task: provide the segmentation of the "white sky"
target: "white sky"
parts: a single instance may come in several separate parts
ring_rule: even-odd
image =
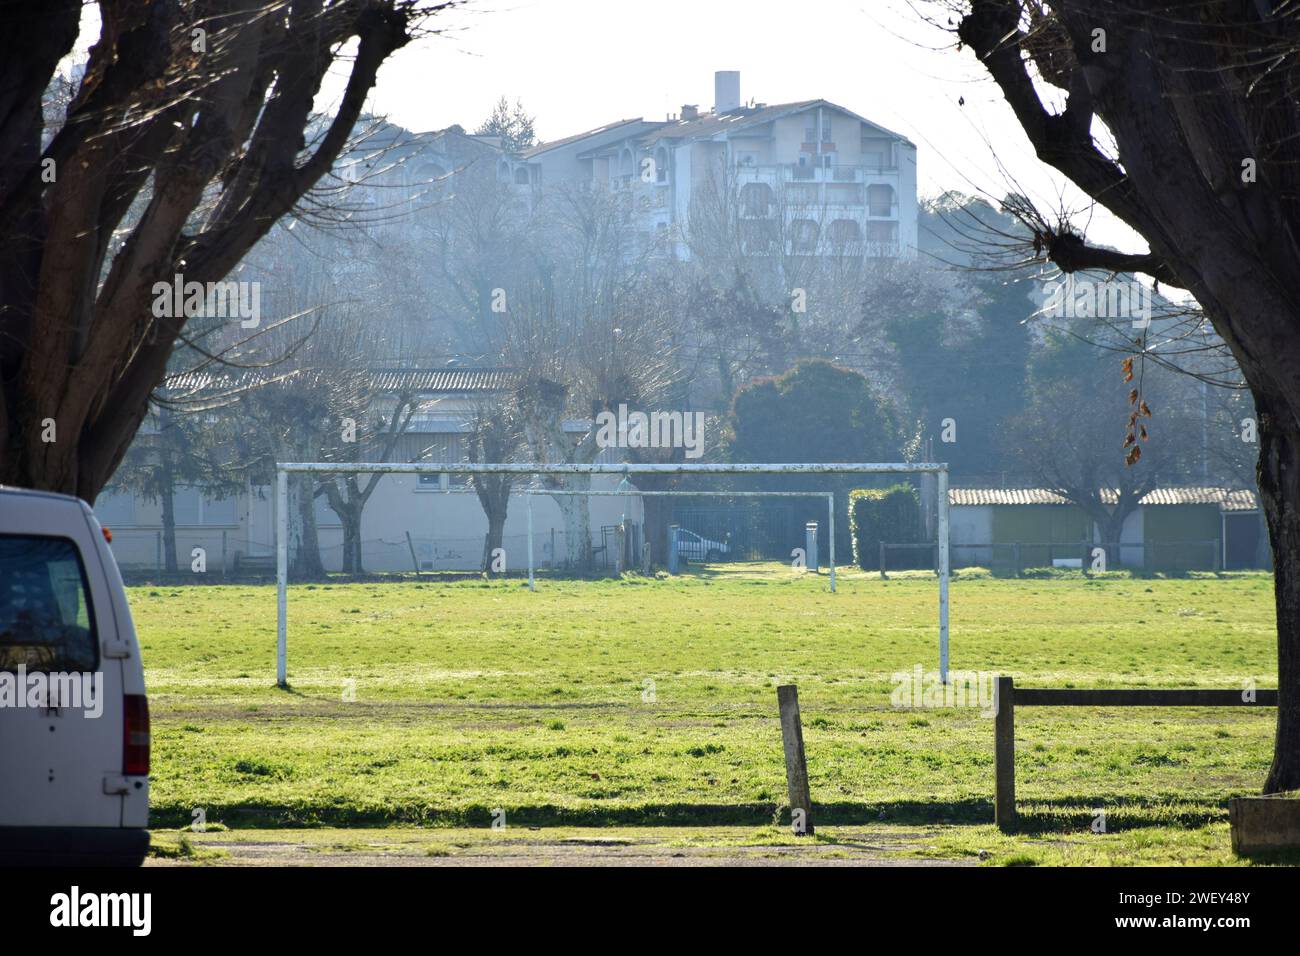
[[[740,70],[742,100],[775,103],[823,97],[910,138],[918,146],[918,185],[922,196],[953,188],[970,194],[982,189],[999,198],[1009,191],[1008,174],[1045,209],[1056,209],[1063,194],[1072,210],[1088,209],[1081,194],[1044,170],[995,87],[969,50],[956,52],[954,35],[924,22],[921,10],[939,11],[921,0],[684,0],[471,0],[469,7],[434,18],[448,32],[418,41],[398,52],[382,70],[370,107],[409,129],[428,130],[459,123],[470,130],[487,116],[498,97],[520,98],[535,118],[540,140],[555,139],[623,118],[663,119],[686,103],[712,107],[714,70]],[[1126,227],[1098,208],[1089,225],[1089,238],[1137,252],[1146,247]]]
[[[419,39],[397,52],[382,68],[369,108],[408,128],[422,132],[459,123],[470,131],[485,118],[500,95],[522,100],[544,142],[626,118],[663,119],[687,103],[712,107],[714,70],[740,70],[742,99],[773,104],[822,97],[910,138],[918,147],[918,187],[923,197],[949,189],[1000,198],[1014,187],[1031,196],[1045,213],[1065,204],[1092,240],[1134,252],[1146,250],[1139,237],[1039,162],[997,89],[969,50],[957,52],[955,34],[925,22],[923,14],[948,16],[927,0],[467,0],[467,4],[430,20],[443,34]],[[77,51],[81,57],[99,32],[97,8],[86,4]],[[340,93],[349,63],[339,63],[322,93],[321,108]]]

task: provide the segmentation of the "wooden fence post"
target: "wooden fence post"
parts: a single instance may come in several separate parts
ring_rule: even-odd
[[[412,538],[408,529],[405,535],[413,565],[414,571],[417,578],[419,578],[421,573],[420,565],[413,544]]]
[[[812,835],[814,831],[811,809],[811,799],[808,779],[797,692],[797,685],[782,685],[777,689],[793,832],[797,835]]]
[[[882,539],[879,543],[879,572],[882,580],[887,580],[886,565],[886,547],[885,543]]]
[[[1006,831],[1016,823],[1014,750],[1014,687],[1013,678],[999,675],[996,679],[995,705],[995,822],[999,829]]]

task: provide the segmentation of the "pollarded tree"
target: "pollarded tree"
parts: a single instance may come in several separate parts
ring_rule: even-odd
[[[155,284],[181,273],[185,282],[218,283],[262,236],[323,178],[347,144],[383,61],[410,40],[413,27],[448,4],[406,0],[150,0],[97,3],[101,33],[90,50],[83,79],[52,136],[44,135],[43,96],[79,38],[83,0],[52,0],[46,3],[6,3],[0,37],[0,482],[74,493],[92,502],[125,454],[192,313],[154,315]],[[328,71],[343,63],[348,77],[336,111],[310,143],[306,131],[317,127],[312,106]],[[143,206],[138,217],[124,218],[132,205]]]
[[[1037,154],[1145,239],[1149,251],[1126,253],[1097,247],[1068,222],[1042,227],[1033,238],[1035,249],[1064,271],[1138,272],[1190,293],[1234,356],[1260,414],[1258,482],[1273,549],[1278,637],[1279,708],[1274,757],[1265,785],[1266,793],[1300,788],[1300,269],[1300,165],[1294,161],[1300,134],[1300,9],[1278,0],[1208,0],[1196,3],[1149,3],[1130,0],[943,0],[962,45],[974,52],[994,80]]]

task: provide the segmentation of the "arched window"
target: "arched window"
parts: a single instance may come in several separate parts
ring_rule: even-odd
[[[814,220],[801,218],[792,220],[792,251],[797,254],[813,254],[816,249],[819,231],[818,223]]]
[[[868,187],[868,203],[869,215],[887,217],[893,215],[894,191],[891,186],[884,184],[876,184]]]
[[[530,181],[530,172],[529,167],[522,165],[515,168],[514,173],[514,182],[518,185],[528,185]]]

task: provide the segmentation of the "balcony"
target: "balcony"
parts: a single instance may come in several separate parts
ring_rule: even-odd
[[[855,183],[862,184],[874,181],[897,181],[898,166],[856,165],[834,165],[829,167],[786,163],[784,164],[740,165],[735,166],[739,182],[766,182],[770,184],[789,182],[828,183]]]

